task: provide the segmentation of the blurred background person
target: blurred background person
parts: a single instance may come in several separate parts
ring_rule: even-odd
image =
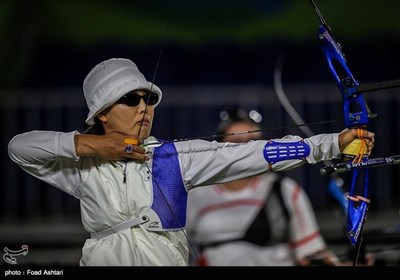
[[[205,188],[198,188],[189,193],[187,221],[187,231],[196,251],[192,251],[191,260],[191,265],[222,266],[283,266],[306,265],[339,265],[340,262],[333,253],[327,250],[327,246],[321,234],[309,199],[304,191],[298,183],[293,179],[271,172],[262,175],[216,185]],[[218,126],[217,134],[222,136],[217,141],[241,143],[262,138],[261,127],[243,111],[239,110],[237,114],[231,114],[227,120],[223,120]],[[248,132],[255,131],[257,132],[231,135],[235,132]]]

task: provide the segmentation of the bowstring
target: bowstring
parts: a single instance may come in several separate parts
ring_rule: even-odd
[[[153,174],[150,168],[147,163],[148,162],[144,162],[147,168],[153,179],[153,181],[156,185],[165,201],[167,205],[175,220],[178,224],[180,229],[186,238],[188,242],[189,245],[193,251],[194,254],[198,261],[199,262],[200,262],[200,258],[196,249],[194,245],[187,234],[186,231],[180,222],[179,219],[176,214],[173,210],[166,197],[158,183],[154,178]]]
[[[151,175],[155,184],[162,195],[170,211],[180,228],[187,240],[189,245],[191,248],[199,263],[200,262],[200,258],[196,249],[179,220],[176,214],[173,210],[161,188],[157,181],[156,181],[150,168],[146,162],[144,162],[146,167]],[[161,60],[165,47],[168,32],[171,21],[170,21],[172,13],[172,7],[175,6],[171,4],[175,1],[171,1],[168,13],[167,22],[166,28],[165,28],[162,42],[158,57],[157,59],[155,68],[151,82],[150,88],[150,92],[152,92],[155,82],[159,67]],[[147,112],[148,106],[149,101],[151,97],[151,94],[149,94],[145,103],[145,107],[139,130],[138,136],[140,137],[143,125],[144,120]]]

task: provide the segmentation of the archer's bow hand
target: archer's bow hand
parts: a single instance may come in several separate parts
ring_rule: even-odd
[[[350,129],[346,129],[339,134],[339,148],[342,153],[344,152],[346,148],[351,148],[350,145],[353,141],[357,139],[361,139],[365,144],[364,150],[363,154],[367,154],[369,156],[371,153],[375,142],[374,133],[363,129],[356,129],[352,128]]]

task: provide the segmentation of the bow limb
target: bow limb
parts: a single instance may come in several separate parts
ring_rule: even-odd
[[[292,119],[297,125],[301,124],[305,122],[292,105],[287,97],[283,88],[282,77],[283,65],[285,58],[284,54],[279,56],[278,61],[274,70],[274,89],[279,101],[284,108]],[[307,126],[302,126],[298,128],[300,128],[307,137],[315,135],[311,129]]]
[[[277,62],[276,66],[274,70],[274,77],[273,81],[275,92],[279,101],[284,108],[292,119],[297,125],[304,124],[305,122],[298,112],[294,108],[288,98],[284,90],[282,81],[283,63],[284,65],[285,55],[280,55]],[[347,213],[348,209],[347,196],[344,192],[342,188],[343,184],[343,180],[335,174],[331,174],[330,179],[328,185],[328,191],[331,196],[335,198],[345,213]],[[299,127],[307,137],[311,137],[315,134],[309,126],[299,126]],[[324,161],[325,167],[331,166],[333,162],[329,161]]]

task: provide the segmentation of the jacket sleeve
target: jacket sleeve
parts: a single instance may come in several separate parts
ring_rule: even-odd
[[[296,259],[301,259],[314,254],[326,248],[326,244],[320,232],[316,217],[310,201],[307,195],[301,186],[291,178],[285,177],[282,181],[281,187],[286,206],[290,212],[290,240]]]
[[[338,140],[338,133],[331,134],[321,134],[303,140],[311,148],[307,158],[283,160],[275,163],[269,163],[264,155],[264,149],[269,140],[262,140],[252,141],[245,143],[220,143],[215,141],[211,142],[199,140],[175,143],[179,156],[182,174],[185,184],[189,190],[193,187],[208,185],[236,180],[261,174],[268,171],[283,171],[292,169],[300,166],[306,163],[316,163],[323,160],[329,160],[340,156]],[[293,142],[302,141],[302,137],[290,135],[280,139],[272,139],[277,142]]]
[[[48,131],[32,131],[17,135],[9,142],[8,151],[10,158],[14,162],[26,172],[43,181],[58,188],[67,193],[78,198],[80,197],[79,188],[82,181],[80,172],[78,166],[78,157],[75,150],[74,137],[77,131],[67,133]]]

